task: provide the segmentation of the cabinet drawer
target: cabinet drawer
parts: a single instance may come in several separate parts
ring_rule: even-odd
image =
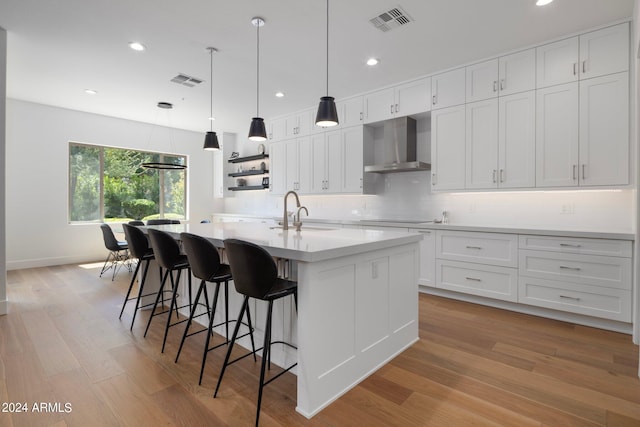
[[[518,257],[517,258],[518,244],[517,235],[491,233],[444,231],[437,231],[436,250],[437,258],[459,261],[463,261],[494,265],[506,267],[517,267]]]
[[[627,290],[631,290],[631,258],[623,258],[539,251],[520,250],[519,268],[520,275],[553,280],[558,280]]]
[[[520,276],[518,287],[518,302],[541,307],[625,322],[631,322],[631,291],[584,285],[567,282],[554,281]]]
[[[592,255],[599,255],[625,257],[631,257],[632,253],[632,241],[600,239],[582,238],[570,238],[546,236],[519,235],[519,249],[539,250]]]
[[[444,289],[491,298],[515,302],[517,301],[517,269],[511,268],[466,263],[454,261],[436,260],[436,288]]]

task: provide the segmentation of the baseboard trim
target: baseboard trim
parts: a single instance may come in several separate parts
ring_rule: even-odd
[[[104,260],[104,258],[100,259],[96,259],[95,256],[89,258],[86,256],[77,255],[79,256],[74,256],[50,258],[42,258],[19,260],[11,261],[7,260],[7,271],[31,268],[45,267],[70,264],[78,264],[99,262]]]
[[[0,315],[6,315],[8,312],[8,300],[4,300],[0,301]]]

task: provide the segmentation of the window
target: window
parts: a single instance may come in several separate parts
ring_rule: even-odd
[[[186,170],[159,170],[141,168],[143,162],[162,162],[166,161],[186,164],[186,156],[180,156],[74,143],[69,143],[69,222],[78,222],[129,221],[135,219],[163,218],[186,219]]]

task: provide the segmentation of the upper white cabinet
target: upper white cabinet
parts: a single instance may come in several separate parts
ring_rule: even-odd
[[[465,82],[466,78],[466,73],[465,68],[460,68],[449,72],[433,76],[431,85],[432,109],[439,109],[457,105],[464,104],[466,96]]]
[[[270,141],[277,141],[285,139],[287,136],[287,118],[285,117],[275,119],[271,120],[267,123],[267,136]]]
[[[312,172],[311,193],[338,193],[340,190],[342,176],[341,172],[342,168],[341,149],[341,132],[337,130],[314,135],[311,138],[312,161],[311,166]]]
[[[280,195],[285,193],[286,183],[286,150],[284,141],[270,143],[269,150],[270,171],[269,182],[269,191],[273,194]]]
[[[580,185],[621,185],[629,183],[629,160],[630,156],[629,135],[629,78],[626,72],[580,81],[580,128],[579,135]]]
[[[614,26],[591,32],[579,36],[540,46],[536,49],[537,61],[537,87],[541,88],[609,74],[627,71],[629,67],[629,23],[622,23]]]
[[[432,128],[431,137],[432,183],[432,189],[438,190],[464,189],[465,185],[465,105],[460,105],[449,108],[434,110],[431,114],[431,124]]]
[[[466,67],[466,103],[473,102],[535,89],[535,74],[536,70],[535,65],[536,58],[534,49],[530,49]]]
[[[629,183],[629,106],[628,73],[624,72],[600,77],[538,90],[537,111],[537,122],[536,165],[537,171],[536,186],[541,187],[591,185],[625,185]]]
[[[309,193],[311,186],[311,141],[310,137],[304,137],[288,140],[284,142],[285,150],[285,180],[286,184],[285,191],[294,190],[303,193]]]
[[[490,99],[466,104],[466,148],[465,152],[466,158],[465,188],[475,189],[480,188],[490,188],[497,187],[498,173],[497,167],[498,157],[498,99]]]
[[[530,91],[499,97],[498,136],[498,170],[497,174],[498,188],[529,188],[535,186],[535,146],[536,100],[535,91]]]
[[[363,126],[355,126],[341,130],[342,170],[342,181],[340,190],[344,193],[363,193],[363,181],[364,159],[363,155],[364,143]]]
[[[314,119],[315,109],[309,109],[287,116],[274,119],[267,123],[267,136],[269,140],[276,141],[304,136],[308,135],[314,131],[315,126]]]
[[[216,198],[221,198],[225,196],[225,190],[224,192],[225,184],[225,176],[224,159],[224,155],[223,150],[218,150],[213,153],[213,184],[214,188],[213,197]]]
[[[372,123],[392,118],[412,115],[429,111],[431,107],[430,101],[431,95],[431,78],[424,78],[394,87],[378,91],[365,95],[364,99],[365,109],[365,123]]]
[[[357,96],[351,98],[345,99],[337,102],[336,104],[339,117],[339,127],[342,128],[363,124],[364,118],[364,101],[363,96]]]

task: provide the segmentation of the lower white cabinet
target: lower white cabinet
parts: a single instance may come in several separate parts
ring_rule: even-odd
[[[435,234],[435,288],[560,311],[628,323],[632,323],[633,278],[632,241],[622,240],[476,232],[437,230]],[[430,265],[429,249],[424,250],[421,245],[421,264]]]
[[[420,256],[418,281],[419,285],[431,287],[435,287],[436,280],[435,279],[435,245],[436,241],[435,236],[435,231],[431,230],[417,229],[409,229],[410,232],[414,232],[422,234],[423,238],[420,242]]]
[[[517,301],[517,269],[490,265],[436,259],[436,287],[443,289],[497,299],[515,302]]]

